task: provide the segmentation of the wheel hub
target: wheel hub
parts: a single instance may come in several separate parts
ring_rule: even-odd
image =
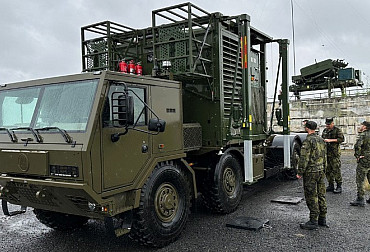
[[[223,185],[226,193],[230,196],[234,194],[236,186],[236,181],[235,174],[231,168],[227,167],[224,172],[223,181]]]
[[[155,200],[155,208],[157,215],[161,221],[168,222],[172,221],[176,215],[178,209],[179,201],[177,190],[170,184],[165,183],[161,185],[158,189],[156,193]]]

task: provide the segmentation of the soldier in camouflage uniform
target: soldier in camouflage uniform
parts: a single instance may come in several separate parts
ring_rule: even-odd
[[[326,127],[322,133],[322,137],[326,143],[327,149],[327,165],[326,176],[329,184],[325,191],[329,192],[340,193],[342,192],[342,181],[341,168],[341,164],[340,155],[341,157],[340,143],[344,142],[344,137],[343,133],[340,128],[339,128],[334,125],[333,118],[326,118]],[[334,190],[334,180],[337,184],[337,186]]]
[[[310,230],[317,229],[318,225],[327,227],[326,222],[326,218],[327,210],[325,194],[326,194],[325,181],[325,171],[327,163],[326,150],[326,146],[324,140],[319,136],[315,132],[317,125],[314,121],[308,121],[305,125],[305,129],[308,134],[306,140],[302,143],[301,154],[299,162],[297,178],[300,179],[303,175],[303,184],[306,203],[310,211],[310,220],[304,224],[300,224],[301,228]]]
[[[357,197],[356,201],[350,202],[351,205],[356,206],[365,206],[364,197],[365,192],[364,191],[364,183],[366,175],[369,182],[370,180],[370,122],[364,121],[361,126],[360,131],[356,143],[354,147],[355,151],[355,156],[357,159],[358,164],[356,170]],[[367,203],[370,203],[370,197],[367,201]]]

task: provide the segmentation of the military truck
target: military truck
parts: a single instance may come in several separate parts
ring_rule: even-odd
[[[294,93],[294,94],[299,100],[301,92],[323,90],[328,90],[329,99],[336,88],[340,88],[341,90],[342,96],[344,96],[346,92],[346,88],[355,87],[359,86],[362,87],[363,83],[361,79],[361,70],[356,69],[356,70],[352,67],[347,67],[348,63],[343,60],[337,59],[338,60],[327,59],[305,67],[300,69],[301,75],[292,76],[292,80],[293,84],[289,87],[289,91]]]
[[[83,73],[73,75],[2,85],[0,89],[0,198],[9,203],[32,207],[37,218],[51,228],[63,230],[80,227],[91,218],[105,220],[106,225],[118,236],[128,233],[136,241],[151,246],[162,247],[176,240],[184,228],[194,200],[200,196],[207,207],[216,213],[232,213],[240,203],[244,186],[282,171],[289,176],[295,175],[301,140],[289,132],[288,75],[288,39],[274,39],[251,26],[249,15],[225,16],[220,13],[209,13],[190,2],[153,11],[153,22],[151,28],[135,29],[108,21],[81,27]],[[271,125],[282,126],[282,134],[274,133],[268,122],[266,83],[266,45],[270,43],[278,43],[282,93],[278,96],[280,106],[272,111],[277,114],[277,120],[271,118]],[[125,69],[126,64],[138,63],[142,68],[142,76]]]

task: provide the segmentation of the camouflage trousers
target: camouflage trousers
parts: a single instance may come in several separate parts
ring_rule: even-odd
[[[325,180],[325,176],[324,172],[317,172],[313,173],[305,173],[303,176],[303,180],[304,192],[306,203],[310,211],[310,220],[318,220],[319,217],[324,218],[326,217],[327,212],[326,197],[325,199],[326,193]]]
[[[365,193],[364,186],[365,178],[367,175],[367,178],[370,184],[370,164],[366,164],[360,161],[360,163],[358,163],[356,170],[356,175],[357,193],[359,198],[364,198]]]
[[[329,183],[332,184],[333,184],[335,180],[336,183],[342,183],[341,164],[340,156],[328,156],[327,160],[326,177]]]

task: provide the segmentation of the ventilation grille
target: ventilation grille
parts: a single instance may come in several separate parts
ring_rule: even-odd
[[[185,124],[183,125],[184,143],[184,150],[187,151],[199,150],[202,146],[202,132],[201,125],[198,123],[188,123],[190,124]]]
[[[222,33],[222,74],[223,86],[224,108],[224,119],[229,119],[231,114],[231,106],[232,102],[233,90],[235,74],[235,68],[237,59],[238,41],[238,37],[228,32],[224,31]],[[237,70],[236,83],[234,93],[234,106],[241,105],[242,98],[239,92],[242,86],[242,74],[241,61],[239,57],[239,62]]]
[[[41,205],[54,206],[58,206],[58,205],[55,201],[53,196],[49,194],[48,193],[46,197],[41,197],[37,198],[36,195],[38,192],[42,190],[40,187],[32,185],[25,184],[23,183],[13,182],[7,184],[7,188],[11,191],[17,192],[13,194],[20,197],[23,197],[28,201],[35,204]]]
[[[82,210],[87,211],[89,210],[88,205],[88,200],[86,198],[77,196],[69,195],[67,195],[66,198],[72,202],[78,208]]]

